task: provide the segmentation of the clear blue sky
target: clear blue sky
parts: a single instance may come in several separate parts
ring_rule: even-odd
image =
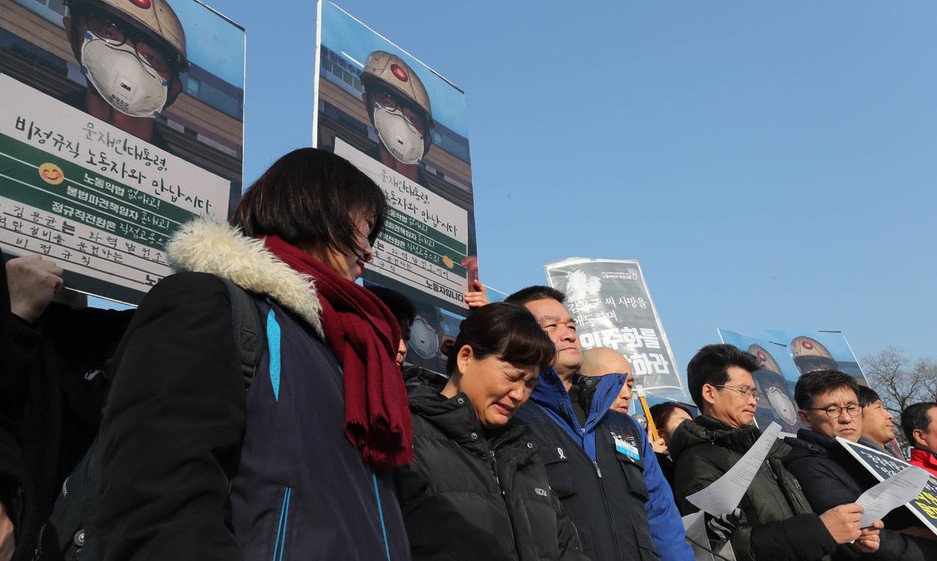
[[[543,263],[571,256],[640,259],[681,369],[698,347],[717,340],[717,326],[753,335],[766,328],[842,329],[859,357],[896,343],[914,357],[937,357],[935,226],[937,159],[937,5],[932,2],[535,2],[410,0],[405,2],[341,1],[342,7],[440,72],[466,92],[477,211],[476,215],[482,280],[507,292],[544,280]],[[282,153],[311,142],[315,2],[216,0],[209,4],[247,28],[245,184]]]

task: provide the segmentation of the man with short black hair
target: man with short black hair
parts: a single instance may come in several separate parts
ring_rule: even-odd
[[[861,494],[879,482],[836,439],[836,437],[857,443],[862,433],[862,411],[857,394],[857,383],[853,377],[835,370],[820,370],[801,375],[795,387],[795,399],[799,407],[798,416],[807,428],[799,430],[797,438],[785,440],[793,449],[784,459],[784,464],[797,478],[805,495],[816,512],[856,501]],[[920,561],[937,559],[937,542],[899,532],[920,525],[908,509],[898,508],[884,517],[884,527],[879,534],[879,549],[871,553],[856,545],[843,544],[839,546],[833,559],[844,559]],[[917,532],[927,532],[922,528],[916,528]]]
[[[888,445],[894,440],[894,415],[886,409],[883,402],[877,392],[867,386],[857,385],[857,395],[859,404],[862,408],[862,430],[859,443],[894,456],[894,453]],[[904,460],[903,456],[899,459]]]
[[[688,385],[691,396],[702,413],[697,418],[683,422],[676,430],[668,446],[675,464],[674,488],[682,514],[698,511],[685,497],[707,487],[722,476],[741,459],[762,433],[753,423],[759,397],[752,373],[760,366],[756,357],[731,345],[720,344],[703,347],[691,360],[687,368]],[[859,505],[849,504],[826,510],[819,516],[814,514],[793,477],[781,464],[781,459],[791,449],[779,439],[774,445],[748,488],[735,514],[738,524],[718,537],[727,537],[738,561],[819,560],[835,552],[838,544],[858,540],[869,549],[874,549],[876,537],[863,535],[859,527],[862,509]]]
[[[928,470],[931,474],[937,477],[937,402],[923,402],[910,405],[901,413],[901,424],[907,440],[912,447],[910,463]]]
[[[564,305],[565,294],[547,286],[532,286],[513,294],[505,300],[527,307],[558,349],[553,368],[541,371],[539,381],[527,403],[518,410],[515,419],[528,428],[529,434],[539,446],[551,486],[579,532],[584,551],[593,561],[632,560],[692,561],[694,553],[684,539],[685,533],[669,487],[661,471],[646,434],[630,416],[609,409],[610,404],[598,399],[580,400],[582,352],[574,321]]]

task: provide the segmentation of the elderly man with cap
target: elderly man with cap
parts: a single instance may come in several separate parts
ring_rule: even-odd
[[[73,99],[63,100],[74,106],[143,140],[165,149],[165,143],[156,130],[153,119],[173,103],[182,90],[180,73],[188,70],[185,33],[178,18],[166,0],[67,0],[69,14],[62,20],[74,54],[88,83],[87,90]]]
[[[513,294],[505,300],[526,306],[555,344],[558,352],[552,367],[540,372],[540,379],[528,402],[518,410],[515,418],[527,427],[529,436],[539,445],[551,486],[561,501],[566,513],[579,530],[584,552],[595,561],[639,559],[643,561],[689,561],[693,558],[672,494],[644,432],[630,416],[609,409],[608,401],[593,399],[587,409],[579,398],[573,399],[583,359],[575,323],[563,303],[566,295],[547,286],[531,286]]]

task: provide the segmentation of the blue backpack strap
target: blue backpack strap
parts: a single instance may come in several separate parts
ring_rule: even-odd
[[[234,341],[238,351],[242,375],[245,385],[245,389],[249,388],[253,380],[256,370],[264,351],[265,345],[264,330],[259,311],[252,297],[241,287],[226,279],[222,279],[228,291],[231,304]]]

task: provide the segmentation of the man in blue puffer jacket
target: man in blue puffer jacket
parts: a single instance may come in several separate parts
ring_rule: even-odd
[[[539,445],[552,487],[579,531],[584,552],[594,560],[689,561],[693,559],[692,550],[686,542],[683,526],[669,487],[661,471],[646,434],[631,417],[608,409],[621,387],[610,379],[598,389],[586,409],[578,398],[582,352],[573,321],[563,303],[565,295],[549,287],[537,286],[524,289],[508,297],[507,301],[518,303],[528,308],[558,348],[554,367],[543,371],[529,401],[516,414],[517,421],[528,426],[531,436]]]

